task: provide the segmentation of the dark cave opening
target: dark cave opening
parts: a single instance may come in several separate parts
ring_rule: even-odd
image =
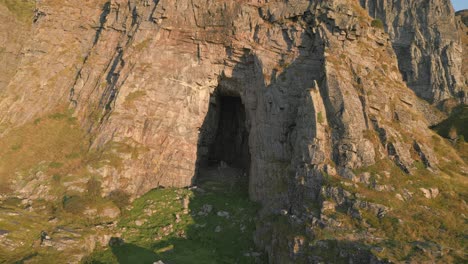
[[[224,96],[220,98],[220,114],[215,141],[214,141],[210,152],[210,160],[217,160],[226,162],[229,166],[244,169],[249,169],[250,158],[248,142],[248,132],[245,123],[245,110],[240,98],[238,97]]]
[[[201,128],[198,147],[197,180],[201,180],[215,177],[219,180],[234,181],[237,183],[248,183],[248,177],[251,158],[249,148],[249,130],[247,126],[245,108],[240,97],[231,94],[227,95],[217,93],[211,97],[208,113]]]

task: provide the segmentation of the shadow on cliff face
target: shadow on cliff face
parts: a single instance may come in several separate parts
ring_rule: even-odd
[[[208,104],[208,109],[203,123],[199,130],[199,134],[195,175],[196,183],[215,177],[222,177],[222,181],[232,185],[241,185],[246,194],[249,190],[252,161],[252,151],[255,140],[251,142],[252,116],[252,104],[251,99],[256,100],[255,89],[264,89],[264,82],[257,58],[245,50],[240,62],[232,69],[232,74],[228,77],[223,74],[219,76],[218,85],[210,97]],[[252,80],[253,82],[247,84],[245,80]]]
[[[333,113],[334,118],[327,121],[335,123],[335,130],[342,129],[339,122],[340,117],[332,107],[326,86],[322,85],[325,80],[323,62],[324,45],[308,34],[303,34],[298,57],[291,61],[281,60],[280,65],[270,73],[262,73],[263,66],[256,56],[247,51],[229,76],[221,76],[218,87],[209,102],[209,108],[199,135],[196,166],[196,186],[189,189],[163,189],[153,190],[134,202],[133,209],[126,213],[119,224],[124,231],[123,238],[129,243],[127,247],[114,249],[111,258],[126,261],[121,256],[140,252],[154,261],[160,260],[170,263],[247,263],[264,262],[267,258],[256,250],[254,241],[267,252],[269,263],[305,263],[334,259],[338,262],[348,262],[357,258],[351,254],[345,257],[341,249],[348,249],[348,243],[361,248],[361,242],[332,240],[336,250],[327,246],[328,240],[314,241],[314,233],[305,239],[307,231],[303,218],[310,222],[308,209],[320,207],[318,199],[323,179],[318,166],[325,163],[326,153],[312,144],[317,136],[317,113],[310,91],[314,88],[325,105],[324,114]],[[250,199],[262,202],[266,209],[259,213],[258,208]],[[310,244],[314,242],[325,244],[317,253]],[[298,45],[285,34],[284,38],[288,45]],[[333,131],[335,138],[342,138],[340,132]],[[370,263],[370,259],[357,263]],[[185,205],[185,197],[191,197]]]
[[[249,129],[246,122],[246,112],[244,106],[240,97],[233,94],[223,93],[222,88],[218,88],[210,98],[209,109],[204,122],[200,130],[196,171],[196,179],[197,183],[206,179],[219,177],[219,180],[224,181],[229,184],[233,185],[242,183],[243,187],[248,191],[248,179],[251,159],[249,147]]]

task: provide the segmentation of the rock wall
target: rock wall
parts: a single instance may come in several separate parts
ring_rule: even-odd
[[[462,41],[463,47],[462,68],[462,72],[463,76],[465,76],[465,86],[468,86],[468,79],[466,76],[468,76],[468,51],[468,38],[468,10],[463,10],[456,13],[456,18],[461,20],[458,23],[459,33],[461,37]]]
[[[26,48],[18,71],[3,93],[0,103],[1,124],[11,127],[19,126],[62,106],[68,107],[90,137],[89,148],[99,150],[111,143],[120,143],[139,149],[137,154],[117,153],[123,160],[122,166],[106,165],[92,172],[101,176],[104,194],[120,189],[135,197],[159,186],[185,187],[193,183],[201,157],[206,156],[214,135],[209,114],[210,107],[216,107],[216,95],[239,96],[245,110],[246,128],[249,132],[249,194],[263,205],[262,215],[282,211],[307,220],[316,205],[321,203],[322,183],[329,174],[356,180],[355,170],[375,164],[377,160],[390,160],[404,173],[411,174],[417,161],[428,169],[435,169],[438,159],[427,139],[434,135],[419,106],[431,107],[419,99],[405,84],[404,79],[423,98],[436,102],[455,96],[461,91],[460,58],[456,56],[461,51],[457,33],[452,31],[452,7],[439,3],[422,5],[422,15],[414,17],[415,2],[409,7],[396,5],[390,9],[379,2],[361,2],[375,16],[382,17],[388,26],[389,35],[382,30],[371,26],[371,20],[357,2],[349,0],[310,1],[306,0],[268,1],[162,0],[158,1],[136,0],[86,1],[79,5],[70,0],[59,3],[44,0],[38,3],[31,41]],[[266,225],[258,230],[257,241],[268,253],[272,263],[310,260],[299,254],[304,240],[288,237]],[[437,27],[426,29],[427,23],[436,23]],[[441,12],[434,21],[431,12]],[[374,261],[373,255],[366,255],[367,261]]]
[[[320,189],[320,171],[336,166],[340,174],[352,177],[352,169],[374,164],[376,155],[387,155],[408,173],[413,162],[409,154],[413,142],[391,141],[385,138],[399,138],[402,132],[389,125],[397,119],[410,130],[421,129],[423,134],[429,132],[425,123],[413,106],[417,100],[401,81],[396,71],[395,56],[384,32],[369,27],[370,21],[361,15],[359,6],[343,1],[327,1],[319,4],[302,1],[264,3],[195,1],[190,3],[181,0],[174,3],[163,1],[116,1],[83,4],[79,7],[67,1],[60,5],[46,1],[40,3],[37,10],[43,15],[35,21],[33,38],[35,49],[29,49],[19,71],[10,84],[1,105],[3,123],[21,124],[42,113],[67,103],[92,138],[91,147],[99,149],[109,142],[120,142],[145,149],[136,156],[125,157],[123,169],[107,166],[95,172],[103,176],[103,187],[107,193],[115,189],[122,189],[131,194],[139,195],[157,186],[189,186],[196,176],[197,156],[204,147],[200,142],[200,131],[207,114],[211,97],[215,90],[240,96],[246,111],[251,159],[250,176],[250,191],[252,199],[271,204],[272,208],[287,207],[291,203],[287,183],[301,181],[307,190],[295,194],[316,197]],[[366,131],[376,130],[382,135],[380,146],[365,136]],[[383,99],[378,95],[385,91],[392,96]],[[353,55],[365,58],[360,62],[354,62]]]
[[[360,0],[361,5],[367,10],[372,17],[382,20],[392,41],[393,47],[398,58],[398,64],[404,80],[413,91],[420,97],[432,103],[438,103],[450,98],[454,98],[461,102],[466,102],[467,87],[461,70],[463,49],[458,31],[453,8],[449,0],[427,1],[423,0],[401,1],[373,0]]]

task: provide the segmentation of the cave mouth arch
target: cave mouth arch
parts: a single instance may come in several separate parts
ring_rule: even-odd
[[[248,190],[249,175],[251,159],[249,147],[249,130],[245,108],[241,98],[237,93],[230,93],[222,91],[219,86],[211,96],[209,102],[209,107],[203,124],[200,130],[197,157],[197,170],[195,181],[213,180],[213,179],[241,185]]]

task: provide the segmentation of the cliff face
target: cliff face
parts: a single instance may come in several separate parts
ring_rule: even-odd
[[[200,166],[211,162],[212,157],[222,159],[230,156],[215,151],[222,125],[217,117],[238,111],[239,115],[232,117],[233,122],[240,122],[233,140],[239,148],[236,153],[250,158],[238,161],[248,178],[250,197],[265,206],[262,213],[266,215],[284,210],[289,214],[288,224],[311,232],[319,226],[333,227],[334,222],[317,212],[327,198],[350,215],[382,215],[390,207],[361,196],[352,196],[341,187],[327,187],[330,178],[363,183],[362,169],[384,164],[384,171],[396,179],[425,171],[428,175],[437,174],[446,161],[438,151],[441,147],[450,150],[443,154],[459,164],[460,171],[465,164],[451,148],[431,131],[423,111],[434,111],[405,85],[405,80],[421,98],[436,102],[458,95],[462,88],[460,59],[461,49],[456,31],[452,30],[453,12],[448,4],[409,6],[384,7],[372,2],[361,3],[373,14],[386,22],[390,36],[382,30],[371,26],[371,20],[357,2],[344,0],[314,1],[246,1],[178,0],[144,1],[124,0],[75,2],[77,1],[38,1],[31,40],[25,48],[20,66],[4,91],[0,103],[2,134],[5,139],[18,128],[34,124],[42,116],[66,109],[86,135],[82,142],[92,152],[109,151],[120,160],[116,166],[109,157],[97,166],[84,166],[88,175],[99,175],[104,193],[121,190],[135,197],[159,186],[183,187],[192,185]],[[269,254],[272,263],[308,262],[323,245],[308,246],[308,238],[281,233],[281,227],[265,225],[258,229],[257,241]],[[24,195],[38,194],[41,184],[25,187],[11,176],[17,172],[4,170],[4,177],[10,177],[13,187]],[[46,172],[38,173],[40,167],[26,171],[33,178],[40,174],[42,185],[53,177]],[[366,249],[361,255],[345,255],[346,259],[377,261]],[[225,111],[227,98],[237,98],[230,109]],[[431,12],[441,12],[434,21]],[[438,26],[428,29],[424,26],[433,23]]]
[[[468,52],[466,52],[468,49],[468,10],[463,10],[456,13],[457,18],[461,19],[460,20],[459,25],[459,33],[461,37],[464,53],[463,51],[462,64],[462,73],[464,77],[468,76]],[[468,79],[464,81],[468,82]]]
[[[461,70],[463,49],[453,9],[449,0],[435,1],[398,1],[376,0],[360,0],[361,4],[369,13],[373,17],[383,21],[386,29],[390,36],[398,60],[399,68],[406,83],[418,96],[432,103],[437,103],[447,99],[454,98],[461,102],[465,102],[467,87]]]
[[[375,154],[372,142],[364,137],[364,131],[378,129],[386,122],[391,123],[397,116],[413,129],[424,129],[424,118],[411,118],[413,101],[418,101],[399,79],[392,50],[384,33],[368,26],[369,21],[356,15],[359,6],[345,6],[331,0],[317,9],[307,1],[297,1],[287,4],[280,2],[266,4],[250,3],[186,3],[182,1],[170,6],[164,2],[145,2],[119,1],[85,4],[78,6],[71,2],[58,3],[45,1],[39,4],[36,12],[41,14],[35,22],[32,46],[27,48],[20,70],[9,85],[1,104],[3,123],[22,124],[43,112],[52,111],[62,105],[69,105],[85,130],[92,136],[91,147],[100,149],[109,141],[146,149],[137,156],[124,160],[123,169],[117,170],[111,166],[101,168],[107,193],[119,187],[133,194],[141,194],[157,186],[186,186],[192,184],[198,157],[202,158],[210,142],[204,143],[203,125],[211,100],[217,96],[239,96],[245,108],[249,133],[251,192],[253,198],[259,200],[267,194],[283,195],[273,191],[284,183],[282,177],[299,168],[303,162],[322,166],[332,160],[340,169],[357,168],[374,164]],[[399,166],[408,170],[413,162],[409,157],[409,146],[397,142],[392,144]],[[364,64],[348,61],[342,45],[358,56],[365,56]],[[387,73],[394,86],[380,84],[377,77]],[[393,95],[384,99],[372,92],[374,86]],[[200,6],[208,6],[212,13],[202,12]],[[350,12],[345,16],[333,14],[335,9],[341,12]],[[390,129],[387,133],[397,135],[402,132]],[[361,38],[367,40],[362,44],[357,44]],[[321,122],[315,121],[320,112]],[[389,60],[383,65],[380,60]]]
[[[298,1],[288,4],[277,2],[266,4],[209,2],[190,5],[182,1],[174,6],[161,2],[114,1],[77,6],[73,3],[44,2],[38,6],[39,17],[34,26],[34,39],[17,74],[10,84],[1,105],[3,122],[24,123],[40,113],[68,104],[86,131],[92,135],[92,148],[101,148],[110,141],[145,148],[139,156],[124,160],[124,169],[117,170],[111,166],[102,169],[105,190],[123,189],[132,194],[141,194],[157,186],[186,186],[191,184],[196,172],[197,161],[211,144],[208,133],[217,127],[205,129],[203,125],[212,97],[227,95],[240,97],[246,112],[249,136],[251,195],[256,200],[273,195],[283,202],[267,199],[278,206],[287,201],[286,193],[276,192],[284,183],[283,177],[300,168],[308,173],[310,169],[300,167],[304,162],[322,167],[333,160],[340,169],[356,168],[373,164],[376,156],[371,142],[363,136],[363,132],[382,122],[376,116],[371,123],[368,111],[383,110],[381,116],[391,122],[395,111],[408,112],[402,108],[416,100],[409,91],[387,91],[399,97],[413,98],[390,107],[391,101],[377,98],[375,103],[363,95],[365,87],[378,85],[363,75],[370,74],[374,80],[381,73],[371,57],[361,66],[355,65],[340,72],[336,67],[351,64],[345,57],[334,57],[338,53],[343,53],[340,44],[354,43],[356,38],[378,38],[379,44],[372,43],[350,47],[355,53],[383,49],[374,56],[392,58],[392,53],[382,32],[368,27],[354,15],[352,7],[339,7],[350,11],[349,17],[334,17],[333,11],[338,4],[333,2],[316,12],[307,1]],[[412,165],[407,146],[397,145],[398,163],[406,169]],[[326,28],[318,25],[323,16],[326,21],[339,21]],[[391,58],[386,70],[398,81]],[[207,6],[214,12],[202,12],[198,6]],[[307,13],[309,21],[295,22]],[[62,23],[64,13],[68,14],[67,23]],[[326,16],[328,8],[332,9],[330,19]],[[320,112],[321,122],[315,121]],[[341,39],[333,45],[335,37]]]

